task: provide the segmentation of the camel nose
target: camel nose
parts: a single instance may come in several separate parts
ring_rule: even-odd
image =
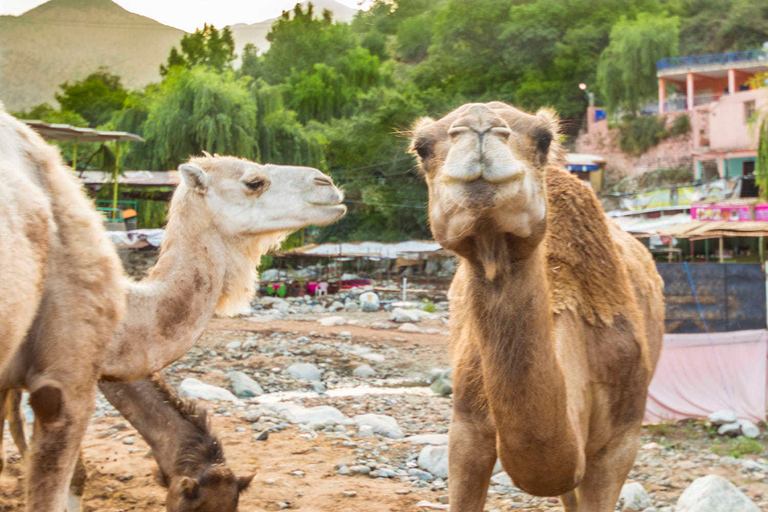
[[[513,153],[508,144],[512,131],[506,121],[495,114],[486,105],[472,105],[467,112],[454,122],[448,130],[452,145],[448,153],[443,169],[443,174],[447,179],[468,182],[481,178],[492,183],[501,183],[521,177],[523,166]]]

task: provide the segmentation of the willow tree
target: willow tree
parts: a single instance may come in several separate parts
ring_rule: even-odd
[[[257,106],[249,87],[250,77],[237,78],[231,70],[220,73],[201,67],[188,69],[173,67],[150,99],[148,112],[143,131],[151,166],[156,169],[174,168],[192,155],[199,155],[203,151],[237,156],[249,159],[258,159],[259,153],[255,137],[257,122]]]
[[[646,101],[653,99],[657,93],[657,60],[678,54],[678,30],[679,20],[675,17],[659,16],[647,13],[640,13],[635,21],[623,18],[613,25],[610,34],[610,43],[600,56],[597,71],[598,85],[609,110],[614,111],[620,108],[636,113]]]

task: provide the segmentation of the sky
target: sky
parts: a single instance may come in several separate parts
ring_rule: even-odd
[[[212,23],[218,27],[239,23],[252,23],[279,16],[281,12],[292,8],[298,0],[133,0],[112,0],[127,10],[149,17],[167,25],[191,32],[205,23]],[[0,15],[18,15],[43,3],[48,0],[0,0]],[[360,0],[337,0],[338,2],[354,8],[359,8]],[[364,0],[363,5],[368,4],[369,0]]]

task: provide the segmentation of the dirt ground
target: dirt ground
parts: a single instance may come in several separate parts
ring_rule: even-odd
[[[378,438],[345,440],[326,431],[311,435],[296,425],[271,433],[267,441],[254,441],[251,425],[242,418],[243,409],[207,402],[230,465],[239,475],[257,473],[251,486],[242,496],[240,511],[269,511],[285,509],[340,512],[365,510],[369,512],[429,510],[416,504],[425,500],[435,504],[446,500],[447,486],[394,478],[370,478],[364,475],[344,476],[336,473],[337,462],[352,464],[362,459],[407,468],[420,450],[407,441]],[[226,386],[225,372],[231,369],[247,370],[257,379],[298,360],[312,362],[345,378],[357,363],[369,361],[385,378],[412,378],[428,375],[431,368],[447,368],[450,359],[445,324],[439,320],[423,321],[419,328],[431,327],[438,334],[413,333],[371,328],[371,322],[387,322],[386,314],[344,313],[347,319],[359,319],[359,325],[322,327],[312,318],[263,322],[246,319],[214,320],[196,348],[164,373],[174,387],[185,377],[194,377],[213,385]],[[744,470],[742,460],[763,458],[768,454],[765,436],[759,442],[761,453],[733,454],[726,442],[712,439],[703,422],[645,428],[644,446],[629,480],[640,481],[651,495],[658,510],[673,505],[692,479],[712,473],[724,475],[754,500],[764,511],[768,505],[768,477],[764,473]],[[102,404],[101,412],[92,421],[83,445],[89,473],[84,509],[90,512],[163,511],[165,491],[153,476],[156,466],[147,445],[125,420]],[[352,398],[321,396],[302,400],[304,406],[331,405],[350,416],[370,412],[395,416],[406,435],[427,433],[447,433],[451,404],[450,398],[424,394],[420,395],[386,395]],[[0,477],[0,511],[22,511],[22,465],[6,431],[5,440],[6,469]],[[492,487],[485,510],[562,511],[557,499],[538,499],[498,486]],[[321,348],[309,348],[304,352],[243,352],[225,348],[228,342],[255,340],[257,344],[301,338],[323,344]],[[372,353],[383,355],[372,361],[353,354],[334,352],[331,348],[345,344],[368,347]],[[277,381],[272,390],[289,389]],[[133,444],[124,444],[127,437],[133,438]]]

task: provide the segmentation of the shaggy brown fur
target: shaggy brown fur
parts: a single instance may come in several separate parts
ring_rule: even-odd
[[[421,120],[414,130],[411,149],[417,153],[429,188],[431,229],[437,241],[460,256],[461,262],[451,287],[451,337],[455,371],[454,406],[449,449],[452,511],[481,512],[496,456],[519,488],[538,495],[560,495],[567,512],[608,512],[614,509],[618,494],[635,457],[647,390],[661,345],[663,329],[662,283],[649,254],[638,242],[620,231],[605,217],[592,191],[562,169],[562,150],[557,144],[556,117],[548,110],[529,115],[502,103],[464,105],[438,121]]]

